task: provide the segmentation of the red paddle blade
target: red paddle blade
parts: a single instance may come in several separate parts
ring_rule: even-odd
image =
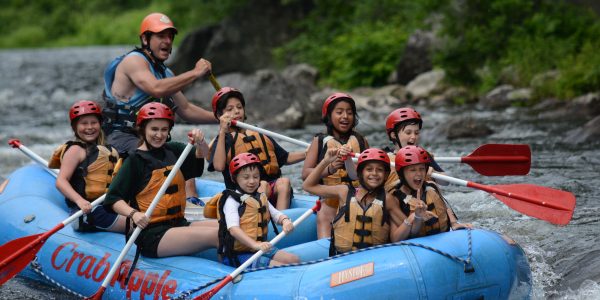
[[[497,185],[493,187],[498,193],[492,191],[494,196],[513,209],[529,216],[547,221],[553,224],[562,225],[567,225],[572,217],[576,203],[576,199],[573,194],[565,191],[539,186],[528,184],[513,184],[511,185]]]
[[[44,234],[38,234],[24,237],[13,240],[1,246],[0,247],[0,286],[15,276],[27,266],[34,258],[37,253],[43,245],[45,241],[38,238]]]
[[[195,300],[208,300],[210,299],[217,293],[226,285],[234,279],[231,275],[227,275],[221,282],[210,290],[192,299]]]
[[[469,164],[474,170],[483,175],[488,176],[526,175],[529,173],[531,164],[531,151],[529,145],[523,144],[485,144],[478,148],[469,155],[461,159],[461,162]]]
[[[103,296],[104,292],[106,289],[106,287],[102,286],[101,286],[97,292],[91,296],[89,297],[85,297],[84,300],[101,300]]]

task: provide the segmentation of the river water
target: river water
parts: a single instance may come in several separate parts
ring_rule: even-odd
[[[582,124],[575,122],[544,121],[525,109],[510,108],[500,111],[489,111],[472,108],[434,108],[417,106],[425,121],[421,144],[437,156],[464,156],[484,143],[528,143],[532,149],[532,169],[528,176],[487,177],[479,175],[467,165],[449,164],[442,165],[451,176],[486,184],[530,183],[569,191],[577,196],[577,205],[571,223],[563,228],[519,214],[484,192],[449,186],[444,188],[445,194],[462,221],[506,234],[519,242],[527,254],[533,273],[533,299],[600,299],[600,245],[597,241],[600,219],[600,193],[594,188],[600,185],[600,153],[597,149],[600,143],[570,145],[562,142],[569,130]],[[126,47],[92,47],[80,48],[0,51],[0,178],[6,178],[13,170],[31,161],[18,151],[8,147],[7,139],[18,138],[27,146],[44,158],[49,158],[54,148],[73,136],[68,123],[68,109],[73,102],[80,99],[99,99],[103,84],[102,73],[106,62],[130,49]],[[475,138],[449,141],[427,134],[433,128],[454,118],[465,116],[485,121],[495,131],[491,136],[479,139]],[[18,277],[0,287],[0,299],[65,299],[71,296],[58,288],[38,284]],[[389,146],[383,129],[385,116],[361,115],[361,120],[358,129],[367,136],[372,146]],[[280,131],[286,135],[309,142],[313,134],[322,130],[322,126],[312,125],[303,130]],[[302,187],[299,175],[301,165],[284,167],[284,175],[290,176],[296,191]],[[176,125],[173,139],[184,141],[185,134],[193,125]],[[217,132],[217,126],[200,126],[212,138]],[[209,109],[209,94],[196,104]],[[204,177],[218,179],[221,174],[207,173]],[[289,150],[298,150],[297,146],[281,142]]]

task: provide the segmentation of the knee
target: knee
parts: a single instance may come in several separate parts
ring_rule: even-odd
[[[290,254],[289,263],[299,263],[300,261],[299,257],[298,256],[294,254]]]

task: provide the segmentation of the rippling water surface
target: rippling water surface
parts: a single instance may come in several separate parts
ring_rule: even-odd
[[[600,155],[597,143],[573,146],[562,142],[567,131],[582,124],[570,122],[544,121],[525,110],[511,108],[500,111],[484,111],[471,108],[435,108],[416,106],[425,119],[422,144],[437,156],[464,156],[484,143],[524,143],[532,146],[532,170],[528,176],[488,177],[479,175],[466,165],[450,164],[443,165],[447,172],[456,177],[486,184],[530,183],[570,191],[577,196],[577,204],[573,218],[569,226],[559,227],[520,214],[483,192],[459,187],[444,187],[445,194],[463,222],[504,233],[519,242],[527,254],[532,268],[534,282],[533,299],[600,299],[600,245],[597,241],[599,226],[600,194],[596,191],[600,183]],[[8,138],[19,138],[24,144],[43,157],[48,158],[57,145],[71,138],[72,133],[68,124],[67,113],[69,106],[77,99],[98,99],[103,85],[102,72],[107,61],[130,49],[125,47],[95,47],[87,48],[0,51],[0,178],[4,178],[17,168],[31,162],[22,153],[7,146]],[[485,121],[496,133],[484,139],[464,139],[448,141],[427,134],[434,128],[457,116],[468,116]],[[45,286],[17,277],[0,288],[0,299],[64,299],[70,296],[58,288]],[[385,146],[389,144],[383,130],[385,116],[377,116],[359,112],[361,119],[358,130],[367,135],[372,146]],[[305,129],[280,132],[308,142],[314,133],[322,130],[322,126],[309,126]],[[299,176],[301,165],[284,167],[284,174],[290,176],[296,189],[301,187]],[[191,125],[176,125],[173,139],[182,141]],[[217,126],[199,126],[212,138],[217,132]],[[207,109],[211,94],[197,103]],[[280,142],[288,150],[300,149],[296,146]],[[220,175],[207,173],[206,178],[219,179]]]

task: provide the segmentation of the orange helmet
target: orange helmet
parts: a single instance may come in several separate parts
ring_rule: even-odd
[[[161,13],[151,13],[144,18],[140,26],[140,31],[139,35],[141,36],[147,32],[157,33],[167,29],[173,29],[175,34],[177,34],[177,30],[173,23],[169,17]]]

